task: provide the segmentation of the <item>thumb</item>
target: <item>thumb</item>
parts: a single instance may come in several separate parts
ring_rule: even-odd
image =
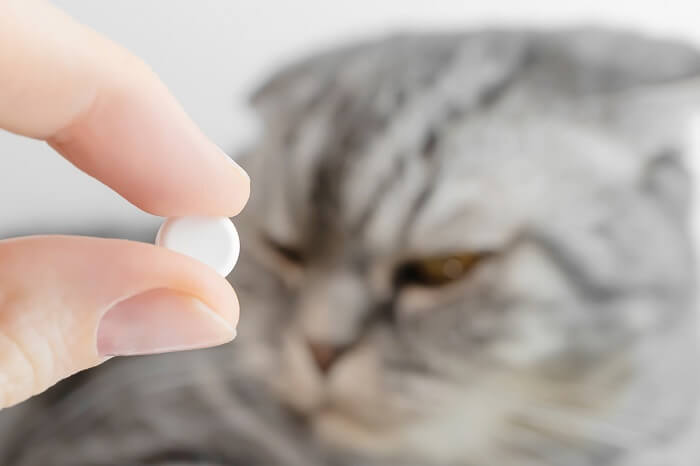
[[[228,282],[207,266],[185,256],[143,243],[82,237],[44,236],[0,241],[0,407],[10,406],[46,389],[61,379],[81,370],[98,364],[111,356],[154,353],[199,348],[224,343],[233,339],[238,318],[238,301]]]

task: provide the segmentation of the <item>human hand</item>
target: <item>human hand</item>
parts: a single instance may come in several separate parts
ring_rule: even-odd
[[[150,213],[163,216],[200,215],[234,216],[243,208],[250,194],[247,174],[202,134],[144,62],[40,0],[5,0],[0,7],[0,128],[45,141],[78,168],[106,184],[132,203]],[[131,241],[63,236],[37,236],[0,241],[0,407],[7,407],[42,391],[68,375],[100,363],[115,355],[144,354],[213,346],[233,339],[238,317],[238,301],[228,282],[207,266],[166,249]]]

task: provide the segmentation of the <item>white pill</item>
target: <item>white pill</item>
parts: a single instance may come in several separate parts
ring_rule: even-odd
[[[240,250],[239,236],[232,222],[226,217],[191,216],[167,218],[159,230],[155,242],[157,246],[161,246],[191,257],[200,261],[215,269],[218,273],[225,277],[232,271],[238,259]]]

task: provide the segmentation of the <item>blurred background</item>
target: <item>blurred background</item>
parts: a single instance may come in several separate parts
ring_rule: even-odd
[[[649,33],[689,39],[700,45],[699,6],[693,1],[653,2],[595,0],[584,2],[491,0],[487,2],[444,1],[368,0],[341,2],[310,0],[283,2],[276,0],[237,1],[225,0],[188,1],[184,0],[114,1],[61,0],[53,2],[79,20],[126,47],[149,63],[208,136],[230,154],[255,135],[255,123],[246,110],[245,97],[257,82],[275,68],[315,50],[358,38],[410,29],[462,29],[476,25],[557,25],[593,23],[639,29]],[[155,229],[160,220],[136,209],[107,188],[82,173],[53,153],[45,144],[0,131],[0,238],[29,233],[76,233],[141,238]],[[700,141],[700,130],[695,130],[694,140]]]

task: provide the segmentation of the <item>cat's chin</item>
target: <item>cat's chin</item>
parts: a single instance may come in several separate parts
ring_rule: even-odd
[[[332,393],[319,388],[305,392],[289,389],[281,391],[279,385],[273,390],[279,402],[296,416],[302,418],[316,439],[328,447],[363,456],[380,457],[396,456],[397,452],[405,451],[406,438],[402,434],[403,429],[412,423],[407,418],[407,413],[399,413],[380,406],[361,406],[360,399],[353,403],[342,403],[350,400],[333,400]]]

